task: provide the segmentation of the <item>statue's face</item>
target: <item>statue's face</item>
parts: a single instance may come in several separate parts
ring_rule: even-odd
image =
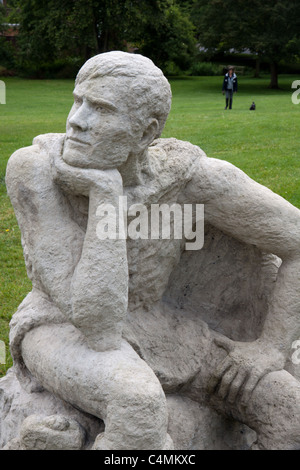
[[[66,163],[78,167],[99,169],[104,170],[118,167],[127,160],[130,152],[134,150],[136,143],[132,135],[131,125],[126,96],[126,79],[107,76],[85,81],[74,89],[74,103],[67,120],[67,126],[63,157]]]

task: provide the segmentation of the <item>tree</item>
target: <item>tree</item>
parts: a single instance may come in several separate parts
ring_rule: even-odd
[[[7,1],[3,3],[0,3],[0,65],[9,68],[14,68],[14,48],[11,42],[8,41],[6,37],[7,31],[11,29],[10,23],[14,23],[14,18],[12,12],[12,8],[7,8],[15,5],[7,5]]]
[[[299,13],[300,0],[294,0],[285,1],[279,0],[253,0],[249,3],[242,0],[228,0],[224,2],[220,0],[193,0],[192,8],[194,20],[197,27],[198,38],[202,45],[212,50],[228,50],[232,48],[241,51],[247,49],[256,54],[258,58],[266,60],[270,63],[271,77],[270,88],[278,88],[278,64],[283,59],[292,58],[299,53],[300,24]]]
[[[65,57],[75,55],[82,57],[83,61],[98,53],[116,49],[125,49],[128,42],[133,43],[137,46],[140,52],[152,58],[157,65],[164,67],[168,61],[172,60],[180,66],[186,65],[191,54],[194,50],[193,26],[186,13],[182,11],[175,0],[88,0],[84,1],[64,0],[19,0],[21,26],[19,42],[23,61],[29,60],[33,62],[50,61],[60,57]]]
[[[187,12],[182,9],[177,2],[170,0],[159,1],[137,0],[131,16],[132,20],[129,39],[137,45],[139,52],[151,58],[158,66],[164,70],[167,64],[172,62],[184,70],[188,68],[194,55],[196,50],[195,45],[194,27]]]
[[[0,2],[0,34],[2,34],[4,29],[5,17],[5,7]]]

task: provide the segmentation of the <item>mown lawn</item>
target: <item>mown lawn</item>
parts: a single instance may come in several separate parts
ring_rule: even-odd
[[[194,77],[171,79],[173,98],[172,109],[163,136],[186,140],[198,145],[211,157],[228,160],[243,170],[251,177],[273,190],[300,208],[300,168],[299,127],[300,105],[293,105],[291,99],[292,93],[291,84],[298,76],[280,76],[281,90],[275,91],[267,89],[269,78],[254,79],[247,77],[239,77],[239,92],[234,97],[233,110],[224,111],[225,100],[221,93],[222,77]],[[48,132],[64,132],[66,117],[72,103],[73,80],[38,81],[9,78],[4,80],[7,92],[6,105],[0,105],[0,261],[1,265],[0,278],[0,340],[5,341],[7,348],[7,364],[0,366],[0,377],[12,365],[8,350],[8,322],[21,301],[32,287],[26,275],[20,240],[20,234],[11,205],[6,193],[5,182],[5,170],[8,158],[18,148],[30,145],[34,136]],[[254,112],[248,110],[254,99],[258,109]]]

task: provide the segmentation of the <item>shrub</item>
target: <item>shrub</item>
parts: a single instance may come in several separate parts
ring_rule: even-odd
[[[223,70],[221,66],[213,63],[211,62],[195,62],[190,69],[190,74],[194,76],[216,76],[223,75]]]
[[[0,37],[0,64],[3,68],[8,69],[14,69],[15,67],[15,51],[14,46],[3,37]]]
[[[72,58],[61,59],[57,59],[52,62],[45,62],[37,64],[31,61],[21,61],[18,67],[18,75],[23,78],[42,79],[50,79],[75,78],[81,66],[83,65],[80,58]]]

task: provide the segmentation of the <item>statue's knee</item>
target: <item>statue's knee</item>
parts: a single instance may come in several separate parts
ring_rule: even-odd
[[[249,411],[251,416],[254,417],[253,426],[258,434],[258,441],[260,448],[271,450],[300,450],[300,385],[298,381],[286,371],[276,371],[271,373],[264,377],[255,390],[252,397],[252,405]]]
[[[167,404],[165,395],[159,383],[157,384],[136,384],[132,382],[125,387],[123,383],[123,389],[118,397],[112,401],[112,406],[120,409],[124,409],[125,414],[127,409],[129,413],[131,411],[137,415],[143,415],[151,413],[153,417],[157,415],[163,416],[167,416]]]
[[[132,387],[127,386],[126,390],[110,402],[107,408],[107,414],[105,422],[105,440],[109,448],[127,449],[131,448],[142,449],[163,449],[166,444],[167,434],[168,415],[166,399],[162,389],[157,387],[140,387],[132,383]]]

